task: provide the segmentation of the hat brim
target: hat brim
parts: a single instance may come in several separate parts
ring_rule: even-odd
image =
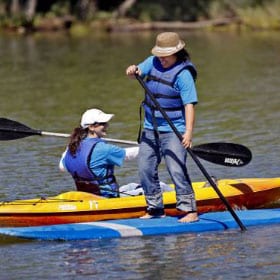
[[[157,46],[157,45],[152,48],[151,53],[156,56],[159,57],[163,57],[172,55],[183,49],[185,47],[185,43],[181,40],[180,40],[177,46],[173,47],[170,47],[164,48]]]
[[[96,122],[101,123],[105,123],[110,121],[114,116],[114,114],[104,114],[106,113],[102,114],[102,115],[98,117],[98,121]]]
[[[86,128],[93,124],[98,123],[105,123],[109,122],[112,118],[113,116],[114,118],[114,114],[109,114],[103,113],[99,115],[98,118],[97,118],[93,121],[94,120],[86,122],[81,122],[81,127],[85,129]]]

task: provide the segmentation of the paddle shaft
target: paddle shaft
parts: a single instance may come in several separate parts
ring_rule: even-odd
[[[126,140],[117,139],[107,138],[101,138],[108,142],[115,143],[125,144],[132,145],[138,145],[138,142],[134,141]],[[49,132],[42,131],[42,135],[54,136],[61,137],[70,137],[70,134],[57,133]]]
[[[246,230],[246,228],[234,211],[231,206],[225,198],[218,188],[216,184],[206,170],[199,160],[195,155],[192,150],[188,147],[189,148],[185,148],[199,168],[210,184],[214,189],[220,198],[227,208],[229,212],[230,212],[242,231]],[[135,76],[138,81],[144,89],[145,91],[153,102],[156,107],[160,112],[163,116],[179,139],[182,142],[183,138],[181,134],[177,129],[170,119],[165,111],[160,105],[156,98],[153,95],[150,90],[149,90],[140,76],[136,74]]]
[[[43,131],[29,128],[30,129],[6,128],[0,127],[0,131],[5,131],[24,134],[28,136],[36,135],[45,136],[49,136],[60,137],[69,138],[70,136],[70,134],[63,133],[59,133]],[[107,138],[103,138],[104,140],[109,142],[116,143],[132,145],[138,145],[138,142],[134,141],[117,139]]]

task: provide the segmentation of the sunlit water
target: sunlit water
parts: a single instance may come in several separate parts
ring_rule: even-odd
[[[124,73],[127,65],[138,62],[147,56],[154,42],[155,34],[151,33],[108,34],[93,34],[86,38],[73,38],[63,34],[39,35],[23,37],[0,35],[0,56],[1,60],[0,75],[0,116],[19,121],[31,127],[45,131],[69,133],[78,124],[81,113],[87,108],[98,107],[116,115],[110,125],[109,138],[136,140],[139,124],[139,104],[143,97],[143,90],[136,80],[129,80]],[[279,242],[280,226],[267,226],[251,229],[243,234],[238,230],[214,233],[177,235],[119,239],[64,242],[29,242],[6,238],[1,238],[1,270],[0,279],[50,279],[55,277],[62,279],[279,279],[280,263]],[[196,127],[193,144],[220,141],[244,144],[251,149],[254,158],[250,164],[241,168],[223,167],[203,162],[208,172],[219,178],[264,177],[279,177],[279,140],[280,58],[279,53],[280,33],[263,32],[259,33],[182,33],[200,74],[197,84],[200,102],[196,109]],[[56,194],[75,189],[70,175],[59,173],[57,164],[67,142],[65,138],[41,136],[33,136],[28,138],[11,141],[1,141],[0,200],[22,199]],[[138,181],[136,161],[116,170],[121,184]],[[206,180],[190,159],[189,168],[192,180]],[[163,181],[170,182],[163,165],[160,174]]]

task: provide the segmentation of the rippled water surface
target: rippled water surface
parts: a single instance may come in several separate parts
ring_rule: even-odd
[[[19,121],[31,127],[45,131],[69,133],[78,124],[81,113],[89,107],[98,107],[116,115],[110,126],[109,138],[136,140],[139,123],[139,104],[143,97],[143,91],[137,81],[128,79],[124,73],[126,66],[140,61],[147,56],[154,42],[155,34],[151,33],[118,34],[93,34],[86,38],[73,38],[63,34],[39,35],[23,37],[0,35],[0,55],[1,59],[0,76],[0,116]],[[237,230],[216,233],[188,234],[134,238],[69,242],[30,242],[1,237],[1,270],[0,279],[50,279],[56,277],[60,279],[280,279],[280,258],[279,247],[280,225],[248,229],[248,233],[241,233]],[[280,91],[280,59],[279,52],[280,38],[279,33],[268,32],[252,33],[182,33],[200,74],[197,84],[200,100],[197,110],[194,144],[218,141],[241,143],[250,148],[253,154],[253,161],[243,168],[222,167],[203,162],[208,172],[220,178],[261,177],[279,177]],[[57,166],[61,154],[67,143],[67,139],[58,137],[34,136],[12,141],[1,141],[0,182],[0,200],[9,200],[56,194],[74,189],[72,179],[66,174],[59,173]],[[120,183],[137,182],[137,164],[133,163],[116,170]],[[190,159],[189,168],[193,180],[206,180]],[[164,181],[170,182],[163,165],[160,178]]]

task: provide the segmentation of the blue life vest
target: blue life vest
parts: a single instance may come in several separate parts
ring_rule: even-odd
[[[185,69],[189,70],[195,82],[197,73],[195,68],[193,64],[189,61],[182,62],[167,70],[163,72],[161,68],[159,59],[155,56],[153,63],[153,67],[150,72],[147,76],[146,84],[148,88],[153,95],[156,99],[161,107],[167,114],[170,119],[176,119],[184,117],[184,105],[180,96],[180,92],[174,88],[174,84],[179,73]],[[153,120],[153,118],[163,118],[162,114],[156,108],[152,101],[147,94],[143,103],[145,114],[148,119]]]
[[[87,138],[81,142],[79,147],[77,150],[75,155],[72,155],[69,150],[67,150],[64,161],[67,169],[72,176],[79,191],[83,191],[90,192],[96,194],[102,194],[102,186],[110,186],[113,191],[111,197],[116,197],[118,194],[118,186],[114,174],[114,166],[110,165],[106,166],[107,171],[106,176],[101,178],[95,175],[93,171],[89,167],[90,162],[92,153],[96,145],[100,142],[105,142],[99,138]]]

